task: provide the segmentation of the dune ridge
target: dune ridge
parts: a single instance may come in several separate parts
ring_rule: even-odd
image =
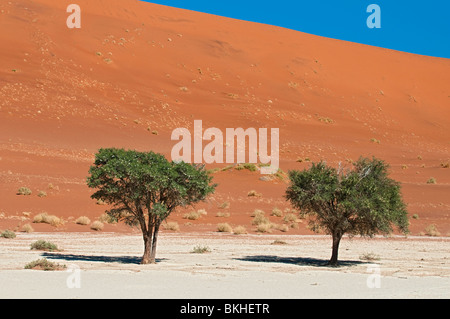
[[[68,1],[18,0],[0,4],[0,175],[0,228],[19,229],[28,222],[37,231],[93,231],[72,221],[82,215],[95,221],[107,208],[92,200],[85,182],[88,170],[97,148],[113,146],[160,152],[168,156],[173,145],[169,135],[177,127],[193,128],[194,120],[202,120],[204,127],[280,128],[280,166],[283,171],[307,168],[311,161],[325,160],[336,165],[341,162],[347,165],[360,156],[377,156],[391,164],[392,177],[400,181],[411,218],[412,234],[424,233],[427,226],[435,224],[441,236],[450,234],[449,214],[450,210],[450,168],[445,167],[450,160],[450,60],[417,55],[315,36],[278,27],[226,18],[132,0],[78,1],[82,11],[82,29],[68,29],[66,23]],[[234,226],[243,225],[253,233],[251,213],[256,209],[263,209],[268,217],[275,206],[285,211],[289,207],[283,197],[287,182],[281,179],[263,180],[258,172],[230,170],[214,172],[214,181],[220,184],[215,195],[196,209],[204,208],[209,214],[194,221],[183,220],[184,209],[173,215],[170,219],[179,223],[182,231],[215,231],[217,223],[226,222]],[[32,223],[32,217],[44,211],[62,217],[67,223],[58,227]],[[287,233],[311,233],[303,220]],[[106,225],[105,230],[129,232],[123,225]],[[33,191],[29,196],[16,195],[18,188],[27,186]],[[283,224],[282,218],[271,216],[272,223]],[[248,197],[250,190],[255,190],[261,197]],[[215,217],[220,212],[229,213],[229,217]],[[47,196],[37,197],[38,191],[45,191]],[[437,184],[427,183],[433,176]],[[226,164],[207,166],[223,168]]]

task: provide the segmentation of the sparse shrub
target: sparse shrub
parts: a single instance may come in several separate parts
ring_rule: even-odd
[[[255,209],[250,216],[253,217],[260,216],[260,215],[264,216],[265,214],[265,212],[264,211],[259,209]]]
[[[105,213],[101,215],[100,215],[98,219],[100,222],[108,224],[116,224],[118,222],[117,218],[106,213]]]
[[[335,121],[330,118],[326,117],[319,117],[319,119],[318,117],[319,121],[327,124],[333,124],[334,122]]]
[[[231,226],[227,223],[221,223],[217,225],[217,228],[218,232],[226,232],[230,233],[234,231],[233,230]]]
[[[289,226],[285,224],[277,224],[273,226],[275,227],[273,228],[275,228],[280,231],[283,232],[288,232],[289,230]]]
[[[88,217],[84,216],[79,216],[81,217],[78,217],[75,221],[76,224],[83,225],[87,225],[91,223],[91,221]]]
[[[263,195],[260,193],[258,193],[254,190],[252,190],[248,192],[248,197],[260,197]]]
[[[208,246],[204,246],[198,245],[193,248],[192,253],[201,254],[207,253],[211,252],[210,248]]]
[[[292,213],[290,213],[286,214],[283,218],[283,221],[287,223],[292,223],[297,221],[297,215],[296,215]]]
[[[427,184],[436,184],[437,182],[435,178],[433,177],[431,177],[427,182]]]
[[[219,209],[229,209],[230,207],[230,202],[227,201],[218,206]]]
[[[18,190],[17,195],[31,195],[32,193],[33,192],[29,189],[31,188],[25,187],[20,187]]]
[[[36,195],[39,197],[46,197],[47,195],[48,194],[44,191],[38,191],[40,192]]]
[[[376,144],[380,144],[380,141],[379,140],[375,138],[371,138],[370,142],[371,140],[371,142]]]
[[[449,168],[450,166],[450,162],[444,162],[440,164],[442,168]]]
[[[230,213],[226,212],[218,212],[216,215],[216,217],[223,217],[225,218],[230,217]]]
[[[197,211],[191,211],[191,212],[184,215],[183,218],[184,219],[192,220],[196,220],[200,218],[202,214]]]
[[[243,226],[237,226],[233,229],[233,233],[237,235],[243,234],[247,234],[247,231],[245,227]]]
[[[176,222],[168,222],[164,224],[163,223],[163,228],[167,230],[175,231],[179,231],[180,229],[179,224]]]
[[[49,215],[46,213],[42,213],[37,215],[36,215],[33,220],[33,223],[46,223],[51,225],[55,227],[62,225],[64,222],[62,219],[54,215]]]
[[[45,258],[41,258],[43,259],[36,260],[29,263],[23,268],[27,269],[40,270],[49,271],[53,271],[62,270],[66,269],[66,265],[63,265],[59,264],[49,261]]]
[[[270,232],[273,225],[270,223],[261,223],[263,224],[258,224],[256,230],[258,232],[262,233],[266,233]]]
[[[419,215],[417,214],[413,214],[412,217],[414,219],[419,219]]]
[[[34,230],[30,224],[26,224],[22,226],[22,230],[21,231],[26,233],[30,233],[34,231]]]
[[[11,239],[15,238],[16,236],[16,235],[13,231],[7,230],[3,231],[0,235],[0,237]]]
[[[264,212],[262,211],[255,211],[254,215],[255,215],[252,222],[252,225],[256,225],[269,224],[270,222],[268,218],[264,216]]]
[[[277,208],[274,208],[272,211],[271,216],[282,217],[282,213],[281,209]]]
[[[438,227],[434,224],[433,224],[426,226],[425,233],[426,235],[436,237],[434,236],[439,236],[441,235],[437,228]]]
[[[103,229],[104,228],[104,224],[102,222],[98,221],[94,221],[91,225],[90,227],[92,230],[99,231]]]
[[[52,251],[59,251],[57,245],[47,241],[43,240],[38,240],[30,245],[30,249],[33,250]]]

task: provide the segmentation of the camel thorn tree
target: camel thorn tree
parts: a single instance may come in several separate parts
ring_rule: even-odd
[[[372,237],[376,234],[382,234],[387,235],[393,232],[393,224],[403,233],[408,233],[408,221],[406,207],[401,197],[400,184],[394,180],[388,177],[388,166],[384,161],[374,158],[370,159],[362,157],[353,164],[354,168],[350,170],[338,169],[328,166],[325,162],[313,163],[310,169],[299,171],[289,171],[290,184],[286,191],[286,198],[294,208],[299,210],[302,217],[309,217],[310,228],[315,231],[323,231],[332,236],[332,255],[328,264],[332,266],[338,266],[338,251],[340,242],[344,233],[351,236],[358,235]]]
[[[113,207],[105,212],[117,221],[121,220],[130,225],[139,225],[143,235],[144,245],[144,252],[141,262],[143,264],[155,263],[156,249],[159,229],[162,222],[178,207],[183,207],[197,203],[206,199],[208,195],[213,193],[217,185],[211,183],[212,178],[205,169],[203,165],[195,165],[182,162],[169,162],[163,155],[152,152],[140,152],[132,150],[110,148],[108,149],[100,149],[96,155],[94,165],[90,167],[87,183],[89,187],[98,190],[90,197],[97,200],[101,200]]]

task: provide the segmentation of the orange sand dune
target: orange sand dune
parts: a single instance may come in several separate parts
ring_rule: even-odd
[[[36,231],[91,231],[88,226],[75,225],[74,220],[80,216],[88,216],[93,221],[108,208],[91,199],[85,180],[97,149],[103,147],[120,147],[161,152],[168,156],[174,143],[170,139],[171,131],[178,127],[193,128],[193,120],[203,120],[203,127],[232,128],[280,128],[280,165],[283,171],[309,167],[308,161],[326,160],[334,165],[374,154],[390,163],[393,177],[402,182],[404,197],[410,213],[412,234],[418,234],[434,223],[442,236],[450,234],[450,168],[441,167],[450,161],[450,60],[421,56],[314,36],[282,28],[236,20],[130,0],[77,1],[82,11],[82,29],[69,29],[66,25],[68,1],[32,0],[11,0],[0,4],[0,184],[0,229],[20,229],[42,211],[63,218],[66,224],[56,227],[45,224],[31,224]],[[184,210],[177,211],[169,220],[179,222],[182,231],[211,231],[221,222],[245,226],[250,233],[255,231],[250,214],[255,209],[263,209],[268,215],[274,207],[289,208],[283,196],[287,183],[281,180],[264,181],[258,172],[230,170],[213,174],[218,186],[216,194],[195,209],[205,208],[208,214],[193,222],[183,219]],[[304,221],[287,233],[310,233]],[[131,231],[123,225],[106,225],[103,231]],[[34,192],[29,196],[16,195],[18,187],[27,186]],[[247,197],[249,190],[260,192],[261,197]],[[283,224],[282,217],[269,217],[273,223]],[[216,217],[218,212],[229,213],[230,217]],[[426,184],[431,177],[436,179],[437,184]],[[45,191],[48,196],[38,197],[38,191]],[[229,208],[218,208],[227,201]],[[283,233],[273,229],[274,235]]]

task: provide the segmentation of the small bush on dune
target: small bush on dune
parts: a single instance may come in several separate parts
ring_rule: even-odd
[[[26,224],[22,226],[22,230],[21,231],[26,233],[30,233],[34,231],[34,230],[30,224]]]
[[[179,224],[176,222],[168,222],[164,224],[163,223],[163,228],[167,230],[178,231],[180,230]]]
[[[88,217],[84,216],[79,216],[81,217],[78,217],[75,221],[76,224],[83,225],[87,225],[91,223],[91,221]]]
[[[92,230],[99,231],[103,229],[104,228],[104,224],[102,222],[98,221],[94,221],[91,225],[90,227]]]
[[[441,235],[437,228],[438,227],[434,224],[430,224],[432,225],[427,226],[425,230],[425,233],[426,235],[436,237],[434,236],[439,236]]]
[[[44,191],[38,191],[40,192],[36,195],[39,197],[46,197],[47,195],[48,194]]]
[[[218,232],[226,232],[230,233],[234,231],[233,230],[231,226],[227,223],[221,223],[217,225]]]
[[[98,219],[100,222],[108,224],[116,224],[118,222],[116,218],[106,213],[103,213]]]
[[[32,191],[27,187],[20,187],[18,190],[17,195],[31,195],[32,193]]]
[[[248,192],[248,197],[260,197],[263,195],[260,193],[258,193],[254,190],[252,190]]]
[[[36,215],[33,220],[33,223],[44,223],[49,224],[55,227],[59,226],[64,224],[64,221],[60,218],[54,215],[49,215],[46,213],[43,213]]]
[[[238,226],[234,228],[233,233],[237,235],[243,234],[247,234],[247,231],[245,227],[243,226]]]
[[[292,222],[296,222],[297,218],[297,216],[295,214],[289,213],[285,215],[283,219],[284,221],[284,222],[288,223]]]
[[[271,223],[262,223],[257,225],[256,231],[262,233],[267,233],[271,232],[271,230],[273,226]]]
[[[192,220],[196,220],[200,218],[201,216],[206,215],[207,215],[207,211],[204,209],[199,209],[201,210],[193,211],[192,211],[188,213],[183,216],[184,219]]]
[[[283,214],[281,209],[275,208],[272,211],[271,216],[281,217],[282,215]]]

